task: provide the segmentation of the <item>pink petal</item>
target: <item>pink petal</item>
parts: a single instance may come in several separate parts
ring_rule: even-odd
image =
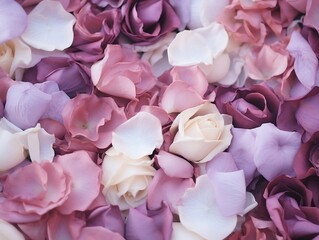
[[[159,165],[163,170],[167,176],[171,177],[182,178],[191,178],[193,175],[193,166],[188,162],[184,159],[172,154],[165,151],[160,151],[156,157]]]
[[[93,240],[104,239],[121,240],[125,240],[119,233],[115,233],[106,228],[100,227],[84,227],[81,232],[80,237],[79,236],[78,240]]]
[[[94,163],[86,151],[77,151],[72,153],[61,156],[56,156],[55,162],[59,163],[67,174],[71,176],[72,186],[71,192],[68,198],[63,205],[58,208],[61,213],[65,214],[69,214],[76,210],[83,211],[87,209],[93,201],[98,195],[100,190],[100,185],[101,169]]]

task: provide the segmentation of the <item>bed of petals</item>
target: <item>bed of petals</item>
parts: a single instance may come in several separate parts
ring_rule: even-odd
[[[319,0],[46,0],[0,0],[0,239],[62,240],[75,239],[149,240],[288,239],[319,239],[319,18]]]

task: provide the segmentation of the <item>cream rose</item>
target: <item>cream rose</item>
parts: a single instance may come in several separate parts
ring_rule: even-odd
[[[214,104],[206,101],[204,104],[185,110],[178,115],[172,124],[170,130],[171,134],[175,135],[173,142],[169,147],[169,151],[182,156],[188,160],[199,163],[210,161],[217,154],[225,150],[230,144],[232,137],[230,130],[232,126],[232,120],[231,116],[220,113]]]
[[[106,154],[102,164],[102,184],[104,185],[103,194],[108,202],[113,205],[118,205],[121,210],[124,210],[136,207],[144,202],[147,196],[147,189],[156,171],[152,166],[153,161],[147,155],[138,159],[133,159],[126,156],[112,147],[104,153]]]

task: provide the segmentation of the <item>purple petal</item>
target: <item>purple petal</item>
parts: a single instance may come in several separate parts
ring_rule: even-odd
[[[11,0],[0,0],[0,33],[1,31],[0,38],[0,44],[1,44],[9,40],[19,36],[23,33],[27,26],[27,15],[23,8],[15,1]]]
[[[30,83],[21,82],[10,87],[7,93],[7,97],[4,114],[7,119],[21,129],[25,129],[29,128],[34,127],[46,110],[49,105],[51,100],[51,96],[41,91]]]

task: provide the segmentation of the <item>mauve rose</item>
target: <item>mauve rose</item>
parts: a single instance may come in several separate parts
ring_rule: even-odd
[[[295,178],[291,178],[286,176],[280,176],[269,183],[264,193],[265,203],[271,219],[275,225],[278,232],[285,239],[314,239],[319,233],[319,197],[318,192],[319,184],[318,177],[315,173],[315,171],[310,171],[305,178],[300,180]]]
[[[104,50],[107,44],[114,42],[120,32],[120,25],[122,21],[122,17],[121,13],[119,9],[106,9],[102,10],[94,5],[87,3],[79,11],[75,12],[76,22],[74,28],[74,39],[72,45],[68,51],[71,56],[75,59],[79,61],[87,63],[91,63],[95,62],[100,59],[104,57]]]
[[[61,2],[62,6],[67,10],[65,11],[72,12],[78,10],[84,3],[85,5],[86,0],[54,0]],[[17,0],[18,3],[22,5],[22,6],[28,10],[29,10],[34,7],[35,7],[36,3],[37,4],[42,1],[40,0]]]
[[[150,64],[139,59],[138,55],[130,49],[119,45],[110,45],[106,46],[104,58],[100,61],[93,64],[91,68],[92,81],[98,90],[106,94],[132,100],[150,90],[155,85],[156,79],[152,72]]]
[[[252,85],[249,89],[248,87],[238,88],[231,88],[217,87],[215,91],[216,95],[215,103],[220,112],[233,116],[233,123],[235,127],[242,128],[254,128],[259,126],[264,123],[270,122],[275,123],[278,111],[279,103],[280,103],[279,99],[276,95],[267,85],[263,84],[256,85]]]
[[[80,93],[92,93],[93,86],[89,74],[89,69],[85,66],[69,58],[53,57],[49,57],[43,59],[35,66],[25,71],[23,78],[23,81],[34,83],[40,83],[48,81],[52,81],[57,83],[60,90],[64,91],[69,97],[73,97]]]
[[[79,94],[75,98],[71,99],[62,111],[62,115],[65,127],[70,135],[69,141],[74,141],[89,145],[93,145],[101,149],[108,147],[111,143],[112,134],[113,130],[126,120],[123,108],[119,108],[112,98],[99,98],[95,95]]]
[[[138,44],[145,45],[151,44],[157,40],[162,36],[177,29],[180,25],[180,21],[178,16],[174,9],[168,0],[128,0],[127,3],[123,6],[124,16],[124,20],[121,31],[133,42]]]

